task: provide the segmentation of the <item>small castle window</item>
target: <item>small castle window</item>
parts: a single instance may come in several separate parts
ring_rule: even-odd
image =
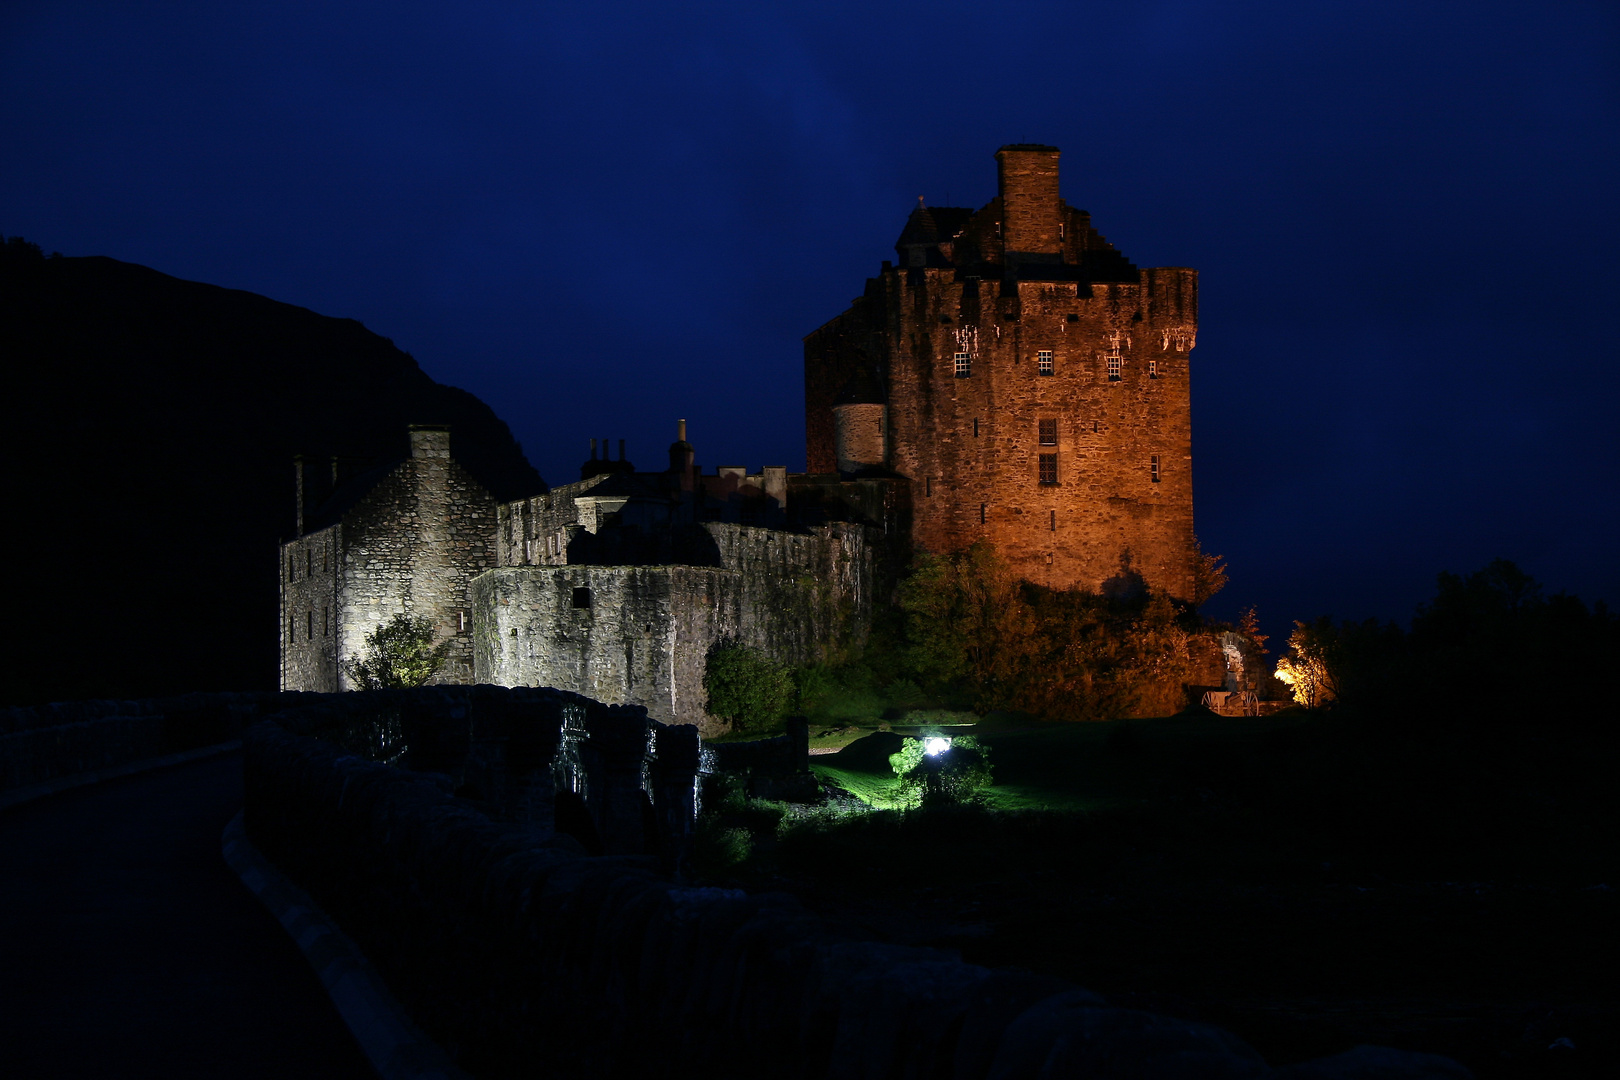
[[[1057,419],[1042,419],[1038,420],[1039,430],[1039,445],[1044,446],[1058,446],[1057,433]]]
[[[312,609],[307,612],[307,624],[306,639],[312,641],[313,639],[313,612]]]
[[[313,575],[313,549],[306,549],[306,575]]]
[[[1157,483],[1161,481],[1160,457],[1157,455],[1152,455],[1150,461],[1151,481]]]
[[[1037,353],[1038,375],[1049,376],[1054,374],[1054,355],[1052,350],[1041,350]]]
[[[589,609],[592,605],[592,590],[588,587],[575,587],[572,591],[572,608],[577,609]]]
[[[1050,520],[1049,531],[1054,532],[1056,531],[1056,520],[1055,509],[1050,511],[1049,510]]]
[[[289,643],[296,643],[296,613],[289,613],[289,621],[288,626],[289,638],[288,636]]]
[[[987,503],[981,503],[979,510],[979,520],[981,525],[986,524],[987,514]]]
[[[971,376],[971,356],[968,352],[962,351],[954,354],[954,373],[956,378],[966,378]]]
[[[1151,379],[1158,379],[1157,360],[1150,360],[1148,363],[1148,377]]]
[[[928,476],[925,480],[925,496],[931,496],[932,482],[932,478]]]
[[[1112,349],[1106,357],[1107,373],[1108,381],[1121,381],[1122,375],[1122,357],[1117,349]]]
[[[1058,481],[1058,465],[1056,453],[1049,454],[1044,453],[1039,455],[1039,484],[1048,486],[1056,485]]]
[[[330,637],[330,607],[323,607],[323,637]]]
[[[979,420],[976,416],[973,420],[973,434],[974,438],[979,438]]]

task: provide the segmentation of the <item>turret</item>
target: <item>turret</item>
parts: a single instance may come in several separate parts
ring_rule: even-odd
[[[835,452],[838,472],[850,474],[886,469],[887,465],[887,420],[883,394],[876,382],[866,370],[859,369],[833,402]]]

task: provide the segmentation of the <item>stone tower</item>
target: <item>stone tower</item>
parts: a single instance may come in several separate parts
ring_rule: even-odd
[[[914,545],[938,553],[989,540],[1028,581],[1106,591],[1144,582],[1179,598],[1191,598],[1195,550],[1192,507],[1189,366],[1197,319],[1197,271],[1183,268],[1138,269],[1093,229],[1088,212],[1069,207],[1059,196],[1057,148],[1020,143],[997,151],[999,194],[981,209],[916,206],[896,243],[897,265],[887,261],[850,308],[805,338],[808,457],[810,472],[890,470],[910,480]]]

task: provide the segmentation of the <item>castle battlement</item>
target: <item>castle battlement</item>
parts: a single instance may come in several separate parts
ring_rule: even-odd
[[[1190,354],[1197,337],[1197,273],[1183,268],[1138,269],[1094,229],[1089,215],[1059,198],[1057,148],[1016,144],[997,151],[999,194],[981,209],[916,206],[895,245],[898,262],[886,262],[850,308],[805,338],[806,421],[810,472],[887,471],[910,481],[913,543],[939,553],[989,540],[1022,576],[1044,585],[1097,589],[1126,571],[1179,598],[1191,598],[1194,557],[1191,474]]]

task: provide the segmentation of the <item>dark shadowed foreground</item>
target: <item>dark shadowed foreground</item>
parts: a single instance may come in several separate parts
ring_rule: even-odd
[[[6,1077],[373,1077],[370,1068],[297,947],[221,859],[220,833],[242,804],[241,757],[233,753],[41,799],[0,813],[0,964],[7,986],[0,1027]]]

